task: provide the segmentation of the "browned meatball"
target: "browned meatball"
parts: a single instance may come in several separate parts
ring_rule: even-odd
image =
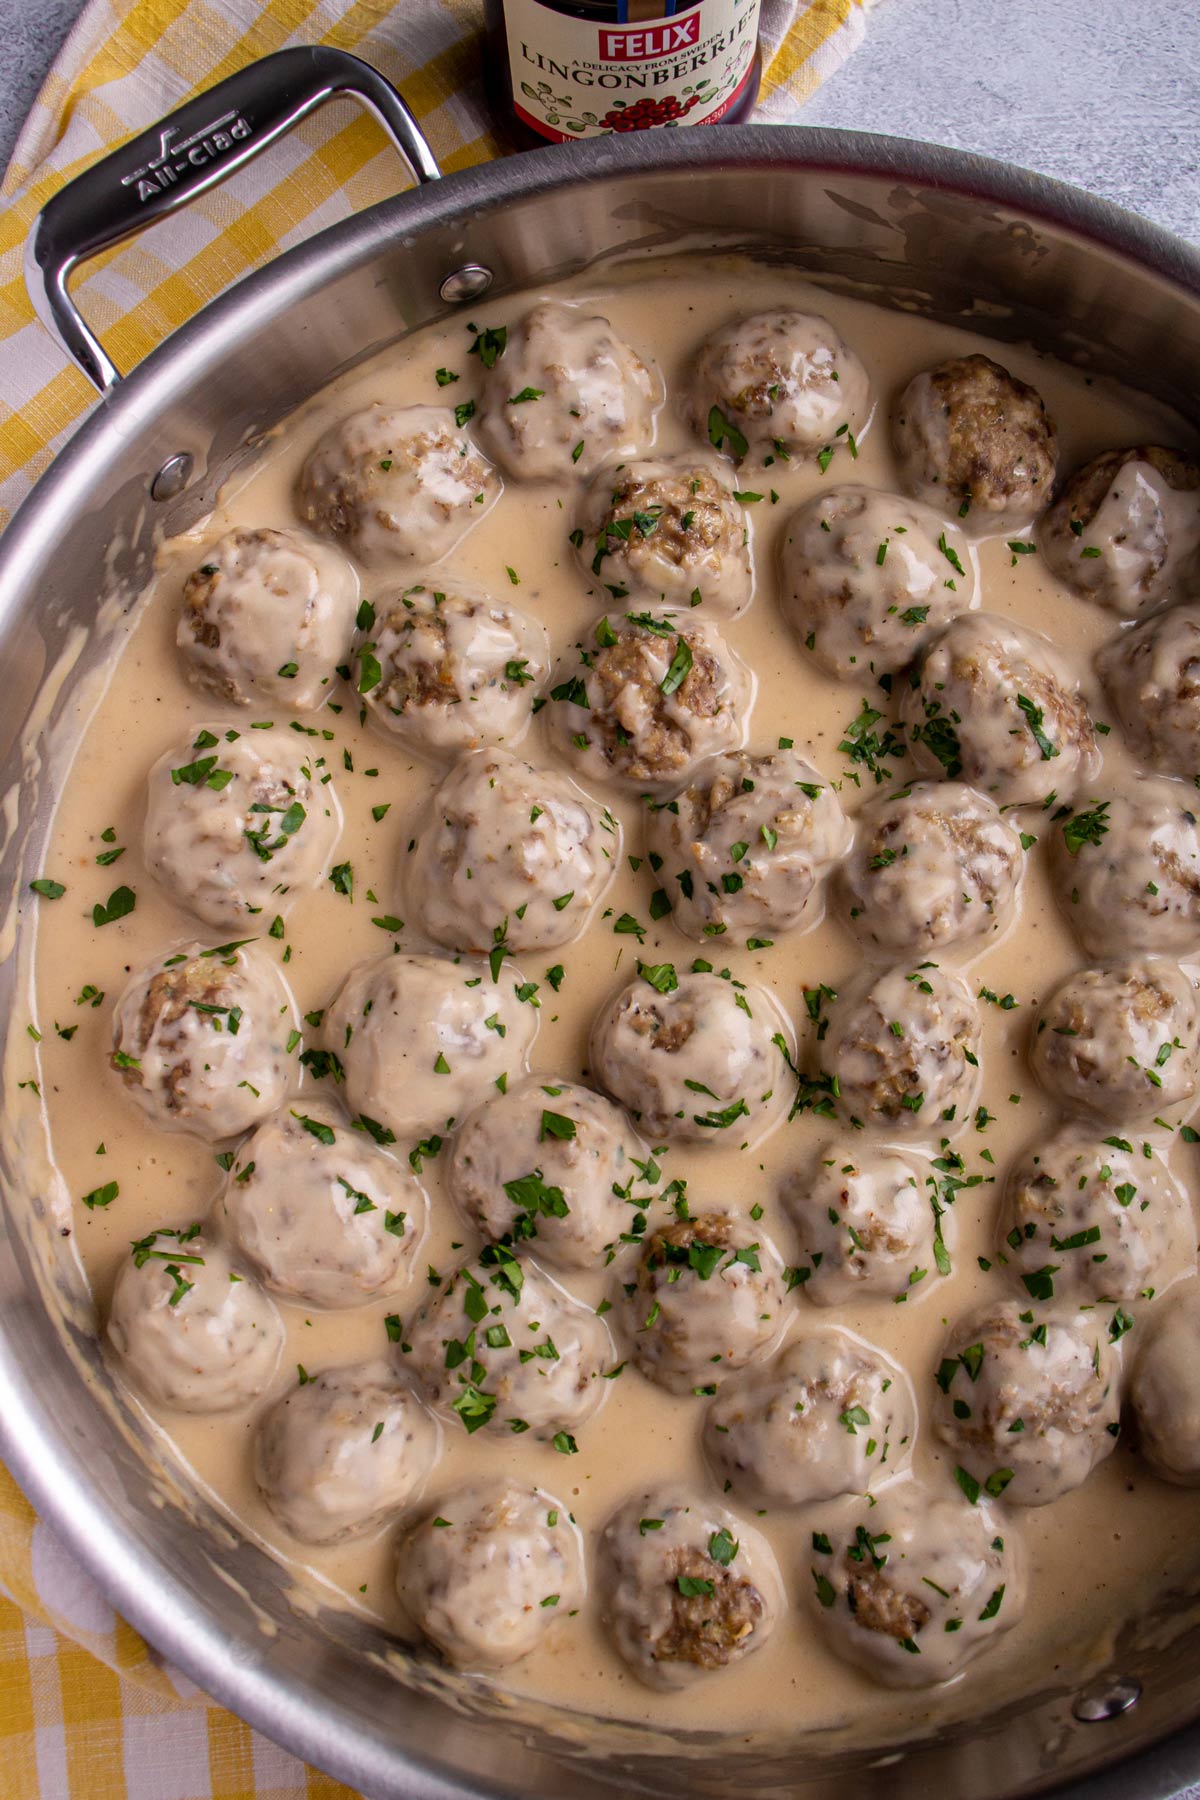
[[[908,1136],[961,1129],[966,1123],[979,1085],[980,1019],[976,1003],[964,981],[928,962],[913,969],[904,965],[862,977],[850,990],[834,998],[827,1034],[818,1047],[821,1066],[839,1099],[840,1111],[853,1124],[885,1129]]]
[[[1170,595],[1180,576],[1194,569],[1200,540],[1200,466],[1177,451],[1157,446],[1137,446],[1105,452],[1073,473],[1040,525],[1039,539],[1047,564],[1073,591],[1125,617],[1141,617]]]
[[[294,1005],[274,962],[256,945],[219,955],[195,945],[162,963],[152,963],[132,976],[114,1010],[112,1065],[130,1095],[159,1128],[187,1131],[213,1141],[243,1133],[281,1105],[292,1079],[293,1061],[287,1041],[296,1020]]]
[[[1059,800],[1068,800],[1096,774],[1099,757],[1089,708],[1070,658],[1044,636],[995,613],[960,614],[931,646],[902,695],[901,716],[909,731],[913,757],[923,771],[948,780],[962,779],[1004,806],[1041,802],[1052,790]]]
[[[725,1212],[715,1212],[677,1221],[650,1236],[642,1253],[636,1286],[628,1301],[635,1364],[650,1380],[674,1393],[712,1393],[717,1379],[764,1357],[777,1341],[783,1328],[784,1282],[782,1258],[758,1228]]]
[[[855,846],[840,872],[842,907],[860,935],[886,953],[930,952],[1000,932],[1011,918],[1023,870],[1021,836],[992,800],[963,783],[945,781],[914,784],[898,793],[879,794],[860,811]]]
[[[431,563],[446,554],[497,497],[501,486],[495,471],[456,424],[452,409],[428,406],[391,407],[375,404],[347,417],[327,431],[311,452],[299,476],[295,503],[300,516],[321,534],[340,542],[363,564],[420,558]]]
[[[1104,646],[1095,659],[1105,690],[1132,749],[1156,768],[1194,778],[1200,777],[1200,603],[1194,601],[1161,611],[1130,630],[1122,632]]]
[[[713,626],[691,615],[630,614],[616,623],[603,618],[588,644],[578,644],[558,670],[546,714],[556,746],[587,780],[616,782],[635,792],[668,792],[685,783],[702,760],[741,745],[753,691],[753,677]]]
[[[659,604],[688,609],[702,606],[706,614],[733,617],[748,607],[754,586],[745,506],[734,497],[734,481],[718,459],[688,456],[664,460],[635,462],[601,469],[588,492],[580,519],[583,536],[577,550],[582,568],[599,583],[638,604]]]
[[[762,1535],[722,1507],[676,1487],[659,1486],[630,1498],[605,1525],[599,1548],[602,1619],[620,1656],[644,1683],[658,1689],[676,1689],[707,1673],[719,1671],[762,1645],[773,1629],[785,1601],[775,1557]]]
[[[917,375],[899,395],[893,421],[893,438],[904,487],[920,501],[962,514],[970,528],[987,532],[1026,522],[1042,508],[1051,491],[1056,467],[1056,432],[1038,392],[988,357],[976,354],[950,360]]]
[[[1098,1116],[1101,1120],[1146,1118],[1191,1103],[1200,1084],[1200,1011],[1195,982],[1176,962],[1158,957],[1137,957],[1114,965],[1078,971],[1062,982],[1041,1007],[1034,1026],[1031,1062],[1040,1083],[1065,1107]]]
[[[732,932],[742,935],[780,932],[818,924],[824,910],[823,877],[849,846],[851,830],[832,785],[791,748],[763,755],[735,752],[704,763],[693,783],[650,813],[646,832],[650,860],[672,897],[674,924],[688,936],[700,940]]]

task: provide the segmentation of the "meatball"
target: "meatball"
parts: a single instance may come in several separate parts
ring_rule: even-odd
[[[665,794],[685,783],[703,760],[741,745],[754,692],[754,678],[712,625],[692,616],[635,614],[613,624],[605,617],[595,629],[593,649],[579,643],[556,672],[562,678],[550,689],[549,725],[556,747],[589,781],[617,783],[631,792]]]
[[[1050,569],[1074,592],[1127,618],[1141,617],[1173,593],[1181,578],[1195,572],[1200,548],[1200,465],[1174,450],[1152,445],[1105,452],[1073,473],[1041,522],[1038,541]]]
[[[458,426],[452,409],[432,406],[393,407],[376,403],[345,418],[322,436],[305,462],[297,486],[296,503],[299,516],[321,534],[340,542],[363,564],[371,566],[401,561],[437,562],[451,550],[497,498],[501,485],[493,468]]]
[[[420,1384],[431,1405],[445,1417],[456,1416],[469,1434],[481,1429],[507,1437],[515,1430],[529,1429],[535,1438],[574,1448],[571,1433],[592,1418],[606,1399],[605,1373],[613,1366],[613,1344],[603,1318],[575,1299],[534,1263],[499,1244],[485,1245],[476,1260],[457,1269],[427,1301],[412,1322],[403,1351],[406,1368]]]
[[[158,1128],[187,1131],[212,1143],[243,1133],[279,1107],[296,1077],[287,1042],[298,1021],[293,1001],[273,961],[258,947],[210,950],[194,944],[133,974],[114,1010],[112,1064],[126,1091]]]
[[[861,361],[824,317],[787,308],[740,318],[713,332],[697,350],[684,393],[684,411],[697,435],[735,458],[769,462],[833,450],[841,440],[853,445],[853,435],[867,423],[870,407],[869,380]]]
[[[332,781],[322,782],[319,763],[303,738],[282,728],[244,734],[203,728],[197,737],[174,747],[150,769],[143,843],[147,866],[173,899],[215,928],[245,932],[264,911],[286,916],[297,899],[316,888],[324,879],[342,830],[342,809]]]
[[[751,604],[754,580],[745,507],[734,496],[733,480],[716,457],[680,456],[669,459],[620,464],[601,469],[591,484],[579,516],[579,560],[584,572],[637,605],[659,604],[678,609],[701,608],[707,616],[735,617]]]
[[[727,1382],[707,1408],[703,1434],[703,1449],[715,1476],[736,1502],[758,1509],[797,1506],[866,1490],[906,1466],[916,1432],[916,1403],[908,1377],[889,1356],[849,1332],[827,1326],[793,1341],[778,1357]]]
[[[1085,951],[1098,958],[1130,951],[1148,951],[1184,956],[1200,949],[1200,797],[1191,784],[1153,777],[1133,781],[1104,801],[1084,805],[1063,820],[1051,839],[1057,894],[1061,907]]]
[[[1199,601],[1169,608],[1113,638],[1097,655],[1097,666],[1107,694],[1132,750],[1155,767],[1196,780],[1200,775],[1200,605]]]
[[[379,607],[358,650],[357,690],[364,698],[373,723],[407,748],[436,760],[448,760],[489,743],[517,744],[528,730],[533,700],[549,672],[549,643],[544,625],[519,609],[490,599],[457,583],[450,592],[420,584]]]
[[[966,1124],[978,1090],[981,1028],[977,1005],[964,981],[929,963],[911,969],[904,965],[869,975],[831,1003],[828,1031],[817,1047],[821,1068],[843,1115],[852,1123],[908,1134],[938,1134],[950,1122],[957,1128]]]
[[[601,1621],[623,1661],[644,1684],[663,1691],[681,1688],[704,1674],[725,1668],[765,1644],[784,1610],[785,1595],[773,1551],[761,1534],[724,1508],[684,1489],[663,1485],[627,1499],[603,1528],[598,1551],[597,1582],[601,1598]]]
[[[768,1356],[784,1329],[785,1276],[782,1261],[774,1245],[749,1223],[724,1211],[674,1221],[647,1238],[639,1262],[636,1283],[625,1299],[634,1365],[651,1381],[673,1393],[712,1393],[719,1378]]]
[[[423,1634],[451,1663],[468,1668],[497,1669],[521,1660],[560,1628],[558,1622],[576,1614],[585,1600],[586,1578],[582,1537],[566,1507],[547,1491],[496,1475],[443,1495],[438,1510],[419,1521],[400,1541],[396,1585],[404,1608]]]
[[[395,1294],[407,1283],[425,1233],[428,1203],[420,1183],[359,1130],[350,1131],[335,1110],[318,1103],[307,1111],[285,1110],[266,1120],[242,1146],[228,1174],[218,1208],[222,1226],[271,1291],[318,1307],[345,1308]]]
[[[980,1308],[951,1328],[937,1371],[933,1408],[933,1427],[957,1460],[956,1477],[971,1498],[979,1489],[1016,1506],[1048,1505],[1081,1484],[1115,1448],[1120,1403],[1117,1356],[1110,1343],[1117,1325],[1092,1312],[1050,1315],[1035,1320],[1023,1301],[1011,1300]]]
[[[823,491],[807,501],[790,519],[782,541],[780,598],[785,618],[799,641],[823,670],[842,680],[859,680],[869,671],[877,676],[905,669],[943,627],[975,602],[974,563],[965,539],[934,512],[898,495],[850,484]]]
[[[652,1172],[648,1148],[638,1137],[622,1109],[590,1089],[559,1078],[536,1075],[486,1101],[465,1120],[457,1135],[445,1178],[449,1192],[464,1220],[486,1238],[534,1242],[539,1259],[558,1270],[598,1268],[628,1246],[637,1208],[652,1198],[644,1191]],[[635,1184],[644,1190],[635,1200]]]
[[[1157,1311],[1138,1350],[1130,1385],[1129,1397],[1137,1433],[1137,1446],[1144,1460],[1164,1479],[1183,1486],[1200,1486],[1200,1283],[1193,1280],[1181,1285]]]
[[[1034,1026],[1030,1061],[1041,1084],[1062,1106],[1106,1119],[1144,1119],[1191,1102],[1200,1079],[1197,996],[1194,982],[1177,964],[1158,958],[1131,958],[1116,964],[1076,972],[1059,985],[1040,1008]]]
[[[526,989],[517,967],[497,955],[485,962],[429,955],[400,955],[390,953],[352,968],[325,1017],[328,1047],[344,1074],[346,1104],[385,1132],[401,1135],[446,1127],[484,1099],[493,1087],[524,1071],[538,1024],[537,1010],[520,996]]]
[[[301,713],[317,709],[331,693],[338,665],[346,659],[354,627],[358,586],[352,566],[331,549],[294,531],[236,528],[205,549],[203,562],[186,578],[176,639],[192,680],[220,699],[239,706],[261,703]]]
[[[491,343],[504,338],[495,356],[485,355],[488,333],[477,337],[485,370],[478,428],[483,443],[508,474],[521,481],[551,481],[591,475],[602,463],[643,455],[654,439],[654,413],[661,399],[661,383],[655,371],[615,333],[607,319],[549,299],[534,306],[514,327],[491,332]]]
[[[840,871],[841,903],[859,936],[888,955],[937,951],[1003,931],[1012,917],[1025,861],[1020,834],[990,798],[962,782],[919,782],[899,792],[879,794],[858,813],[854,849]]]
[[[1151,1147],[1114,1133],[1101,1137],[1104,1127],[1066,1126],[1009,1165],[1005,1209],[999,1224],[998,1251],[1031,1298],[1087,1305],[1097,1301],[1128,1302],[1154,1293],[1184,1260],[1194,1262],[1194,1229],[1188,1202],[1158,1155],[1147,1153]]]
[[[994,614],[963,614],[933,643],[903,694],[900,713],[910,733],[912,753],[921,769],[942,779],[963,780],[1005,805],[1041,802],[1052,792],[1064,802],[1092,780],[1100,763],[1089,706],[1066,658],[1049,640]]]
[[[832,785],[791,748],[761,756],[737,750],[705,763],[693,784],[651,811],[646,836],[652,866],[669,886],[675,925],[688,936],[700,940],[729,932],[750,936],[816,926],[822,914],[821,879],[850,846],[851,830]]]
[[[799,1268],[807,1296],[818,1305],[837,1305],[875,1294],[897,1300],[922,1297],[930,1290],[923,1284],[936,1264],[935,1228],[949,1233],[949,1221],[940,1218],[939,1184],[929,1159],[912,1150],[838,1141],[825,1147],[810,1174],[787,1176],[783,1188],[783,1201],[796,1227],[800,1248]]]
[[[514,952],[555,948],[580,936],[610,884],[621,855],[621,826],[564,775],[534,767],[503,749],[475,751],[459,760],[432,794],[424,826],[408,857],[404,873],[409,905],[427,937],[450,948],[482,953],[501,940]]]
[[[1027,1598],[1026,1556],[1011,1523],[985,1502],[975,1505],[934,1493],[914,1480],[889,1486],[869,1503],[845,1504],[812,1535],[811,1587],[807,1591],[813,1618],[831,1650],[885,1686],[909,1688],[931,1686],[951,1679],[1021,1619]]]
[[[893,443],[904,488],[920,500],[939,509],[957,511],[980,534],[1025,526],[1048,501],[1056,474],[1057,444],[1054,424],[1036,390],[984,355],[974,354],[944,362],[915,376],[898,397],[893,417]]]
[[[591,1035],[590,1066],[596,1079],[627,1107],[652,1139],[724,1144],[718,1133],[732,1129],[736,1143],[757,1144],[785,1117],[795,1088],[789,1074],[791,1031],[772,994],[755,984],[737,983],[712,973],[676,974],[670,964],[656,966],[625,987],[596,1017]]]
[[[108,1339],[124,1371],[151,1402],[187,1413],[214,1414],[242,1408],[264,1391],[274,1375],[284,1340],[284,1327],[274,1305],[252,1277],[239,1271],[224,1246],[204,1234],[196,1224],[182,1228],[158,1228],[133,1244],[131,1254],[119,1267],[108,1317]]]
[[[408,1386],[398,1380],[387,1363],[379,1361],[329,1369],[305,1379],[272,1405],[259,1421],[254,1446],[254,1477],[272,1516],[294,1537],[307,1544],[328,1545],[363,1536],[386,1523],[418,1496],[437,1458],[441,1431]]]

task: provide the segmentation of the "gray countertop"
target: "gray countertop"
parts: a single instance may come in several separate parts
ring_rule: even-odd
[[[1200,240],[1200,4],[1191,0],[992,0],[886,0],[870,18],[864,46],[808,103],[804,122],[854,127],[950,144],[1011,160],[1093,190],[1193,240]],[[80,8],[80,0],[0,0],[0,40],[9,45],[0,99],[0,162],[6,162],[17,132],[52,59]]]

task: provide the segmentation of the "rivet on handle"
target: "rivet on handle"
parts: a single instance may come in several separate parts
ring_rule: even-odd
[[[462,303],[479,298],[491,287],[494,275],[491,270],[479,264],[467,264],[452,272],[442,281],[439,292],[442,299],[451,304]]]
[[[1081,1723],[1096,1723],[1119,1717],[1133,1708],[1141,1697],[1141,1684],[1133,1677],[1106,1677],[1094,1683],[1077,1696],[1072,1707],[1073,1716]]]
[[[151,497],[157,502],[164,502],[176,498],[185,488],[193,473],[194,459],[189,452],[174,454],[165,461],[151,481],[150,488]]]

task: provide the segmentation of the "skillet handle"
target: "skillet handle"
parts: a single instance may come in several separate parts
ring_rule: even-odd
[[[26,247],[25,281],[36,315],[69,356],[103,394],[120,380],[119,372],[81,316],[68,291],[68,279],[79,264],[162,219],[234,174],[330,99],[349,95],[378,119],[420,183],[438,179],[440,170],[409,108],[387,80],[363,60],[331,47],[312,46],[284,49],[252,63],[190,101],[98,162],[53,196],[36,219]]]

